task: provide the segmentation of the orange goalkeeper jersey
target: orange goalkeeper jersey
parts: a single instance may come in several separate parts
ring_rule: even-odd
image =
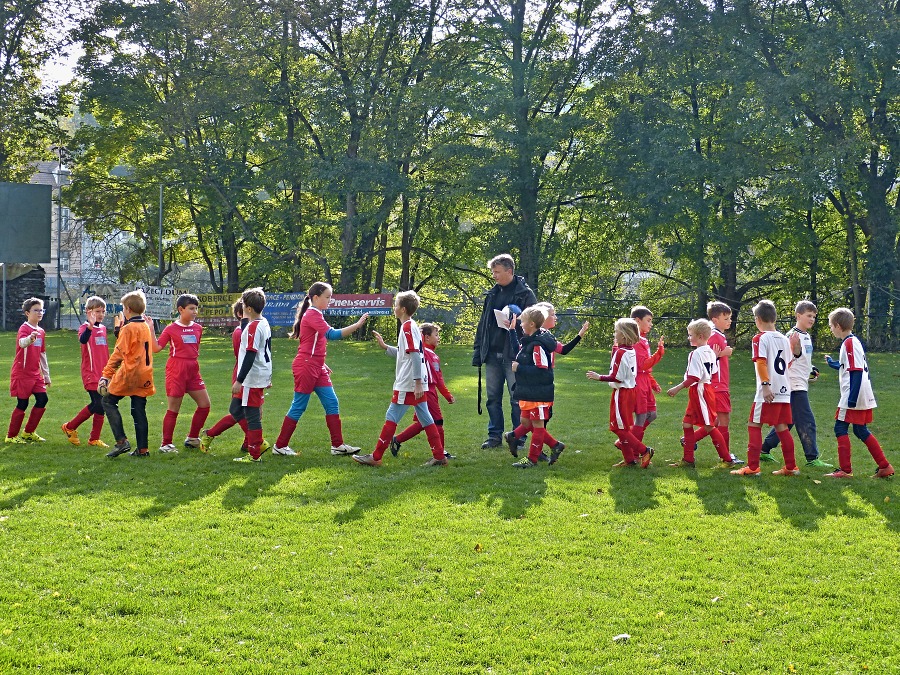
[[[103,370],[103,377],[110,380],[108,388],[110,393],[116,396],[134,396],[149,397],[155,393],[153,378],[151,339],[151,331],[141,317],[132,317],[122,326],[117,339],[115,348]]]

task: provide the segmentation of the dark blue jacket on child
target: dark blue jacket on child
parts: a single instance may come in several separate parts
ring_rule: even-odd
[[[515,360],[519,364],[516,371],[515,395],[518,400],[538,402],[554,402],[554,394],[553,355],[558,341],[548,332],[539,330],[532,334],[523,336]]]

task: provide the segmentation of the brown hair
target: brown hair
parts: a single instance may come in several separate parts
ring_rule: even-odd
[[[259,314],[261,314],[265,307],[266,301],[265,293],[261,287],[255,287],[245,290],[241,297],[245,308],[249,308]]]
[[[636,320],[632,318],[621,318],[616,321],[614,328],[614,336],[618,344],[628,346],[636,344],[640,339],[640,332]]]
[[[855,317],[852,311],[848,308],[841,307],[834,310],[830,313],[828,319],[830,325],[834,325],[846,331],[852,330],[855,322]]]
[[[413,316],[419,307],[420,305],[420,299],[416,292],[412,290],[408,290],[397,294],[395,297],[395,305],[404,309],[409,317]]]
[[[235,318],[239,320],[244,318],[244,308],[242,299],[238,299],[233,303],[232,308],[232,313]]]
[[[177,298],[176,303],[176,308],[185,308],[191,305],[195,305],[199,307],[199,300],[196,295],[190,294],[182,294]]]
[[[795,314],[804,314],[810,312],[818,313],[818,309],[814,303],[808,300],[801,300],[796,304],[795,309]]]
[[[31,310],[34,305],[39,304],[43,306],[43,300],[35,297],[31,297],[24,301],[22,307],[23,313],[27,314]]]
[[[143,314],[146,309],[146,298],[144,292],[140,290],[136,290],[123,295],[120,301],[122,305],[135,314]]]
[[[433,323],[428,322],[420,324],[419,328],[422,335],[430,336],[432,333],[440,331],[440,327]]]
[[[777,311],[773,302],[769,300],[762,300],[753,307],[753,314],[755,318],[757,318],[765,323],[775,323],[777,316]]]
[[[512,272],[515,272],[515,263],[513,257],[509,254],[504,253],[496,256],[488,262],[488,268],[492,269],[496,266],[501,266]]]
[[[713,301],[708,303],[707,308],[707,315],[709,319],[712,319],[721,316],[727,316],[733,314],[733,309],[725,303],[720,301]]]
[[[649,316],[654,316],[651,310],[645,306],[641,305],[637,305],[632,308],[630,315],[631,318],[637,320],[641,320]]]
[[[308,290],[306,296],[297,309],[295,319],[290,336],[293,339],[299,339],[300,335],[300,324],[303,316],[311,305],[312,298],[320,296],[327,290],[333,289],[330,285],[324,282],[314,282]]]
[[[105,310],[106,306],[106,301],[102,298],[95,295],[88,298],[85,304],[85,309],[90,310],[98,308],[102,306]]]

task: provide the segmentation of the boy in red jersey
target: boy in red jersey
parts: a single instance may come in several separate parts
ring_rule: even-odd
[[[707,304],[707,315],[713,326],[713,330],[707,344],[713,351],[717,358],[717,371],[713,374],[711,383],[716,396],[717,426],[724,440],[726,447],[730,451],[730,434],[729,429],[732,406],[730,396],[730,367],[729,358],[733,353],[733,347],[728,345],[725,333],[732,325],[732,308],[724,302],[714,301]]]
[[[199,349],[204,327],[196,322],[200,300],[193,294],[181,294],[176,301],[176,309],[179,315],[177,320],[165,327],[152,347],[155,354],[169,345],[169,357],[166,364],[165,377],[167,408],[163,422],[161,446],[158,450],[162,453],[178,453],[173,441],[174,432],[184,395],[190,396],[197,404],[188,435],[184,442],[185,448],[200,448],[199,434],[210,412],[210,399],[199,369]]]
[[[426,395],[428,408],[431,413],[440,435],[442,446],[444,445],[443,417],[438,396],[438,391],[450,405],[456,401],[446,385],[440,366],[440,360],[435,351],[440,341],[440,327],[431,323],[422,323],[420,327],[424,351],[424,356],[429,376],[429,387]],[[397,456],[403,443],[419,434],[424,429],[415,414],[413,421],[404,431],[392,438],[390,449],[393,456]],[[397,349],[386,344],[379,332],[372,331],[380,347],[385,350],[388,356],[396,357]],[[449,459],[456,458],[444,450],[444,456]]]
[[[788,339],[775,328],[777,312],[774,304],[768,300],[761,300],[752,310],[759,333],[752,338],[752,358],[754,362],[757,386],[748,424],[748,456],[747,465],[730,473],[737,475],[760,476],[760,457],[762,449],[762,425],[766,424],[774,427],[781,442],[784,459],[784,467],[771,473],[784,476],[800,475],[796,464],[793,439],[788,428],[792,421],[790,402],[790,380],[787,372],[792,352]]]
[[[12,414],[5,442],[9,444],[20,444],[29,441],[43,442],[45,439],[36,434],[36,429],[45,411],[48,400],[46,390],[50,385],[49,367],[46,355],[46,340],[45,331],[38,325],[44,314],[43,301],[33,297],[25,300],[22,307],[26,320],[18,330],[15,355],[11,370],[10,383],[10,395],[18,400]],[[31,394],[36,399],[23,433],[19,434]]]
[[[386,414],[386,419],[372,454],[354,454],[353,459],[358,463],[371,466],[381,466],[384,453],[389,447],[398,424],[409,406],[414,406],[417,417],[422,424],[432,450],[432,458],[425,466],[444,466],[448,464],[438,428],[429,412],[426,395],[429,386],[427,369],[424,359],[424,349],[418,325],[412,318],[420,304],[419,296],[412,290],[396,294],[394,302],[394,315],[401,323],[398,341],[392,399]]]
[[[640,339],[634,346],[637,371],[636,380],[635,421],[632,431],[637,440],[642,441],[646,429],[657,417],[657,410],[655,394],[661,391],[661,387],[652,376],[652,369],[661,359],[665,352],[663,336],[659,338],[656,352],[651,355],[649,342],[646,337],[653,327],[653,314],[647,307],[639,305],[632,308],[631,317],[637,322],[640,332]]]
[[[717,371],[716,356],[714,351],[707,345],[714,328],[707,319],[698,319],[691,322],[687,328],[690,344],[696,349],[689,353],[687,368],[682,382],[668,390],[668,396],[673,397],[684,388],[688,389],[688,404],[683,420],[684,437],[683,442],[684,451],[683,458],[670,466],[694,468],[695,464],[695,425],[702,428],[704,435],[710,435],[713,444],[721,460],[730,467],[733,463],[720,432],[714,425],[716,421],[716,394],[711,384],[712,378]]]
[[[105,418],[101,397],[97,390],[99,380],[102,376],[102,371],[109,358],[109,351],[106,326],[102,323],[107,309],[105,300],[97,296],[91,296],[85,303],[86,322],[80,327],[78,335],[81,351],[81,374],[84,387],[90,398],[90,403],[86,406],[70,421],[61,426],[70,444],[77,446],[81,444],[77,431],[78,426],[93,416],[89,445],[104,448],[110,447],[99,438]]]
[[[851,449],[848,431],[851,424],[854,433],[866,446],[878,467],[873,477],[886,478],[894,475],[894,469],[888,461],[876,437],[868,430],[867,425],[873,418],[873,409],[877,406],[869,376],[869,369],[864,349],[860,341],[852,332],[855,319],[851,309],[839,308],[829,313],[829,326],[833,335],[841,340],[840,357],[837,361],[826,355],[826,362],[830,367],[839,371],[840,390],[841,395],[835,417],[836,421],[834,428],[838,446],[839,468],[825,476],[836,478],[852,478]]]

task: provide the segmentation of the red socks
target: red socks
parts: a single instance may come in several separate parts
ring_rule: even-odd
[[[693,463],[695,461],[694,446],[697,441],[698,435],[702,438],[705,433],[705,429],[701,429],[699,433],[695,433],[694,428],[690,427],[691,428],[683,428],[684,442],[683,457],[684,461]]]
[[[424,429],[416,418],[409,426],[396,436],[398,442],[403,443],[411,439]]]
[[[762,432],[761,427],[752,426],[748,426],[748,456],[747,467],[755,471],[760,469],[760,458],[762,447]]]
[[[325,415],[326,424],[330,434],[332,447],[338,447],[344,444],[342,433],[342,426],[341,419],[339,414]]]
[[[845,434],[837,437],[838,453],[838,462],[841,470],[847,473],[852,473],[851,452],[851,443],[848,435]]]
[[[279,435],[275,443],[275,447],[282,448],[287,447],[289,444],[292,436],[298,424],[298,420],[295,420],[285,415]]]
[[[29,416],[25,429],[25,433],[33,433],[36,429],[46,409],[43,407],[39,408],[37,407],[33,407]]]
[[[210,412],[210,407],[198,407],[193,414],[189,434],[189,438],[198,438],[200,433],[201,432]]]
[[[86,405],[82,410],[79,411],[73,419],[65,425],[71,430],[75,430],[83,423],[89,418],[90,418],[92,414]]]
[[[386,450],[390,445],[395,433],[398,424],[389,420],[385,422],[373,452],[373,458],[380,461]]]
[[[167,410],[164,416],[162,431],[162,445],[172,444],[174,432],[177,422],[178,412]]]
[[[215,437],[221,434],[239,422],[230,414],[227,414],[212,427],[207,431],[207,435],[211,437]],[[240,425],[245,429],[248,445],[250,442],[250,437],[251,431],[246,426],[246,420],[241,420],[242,424]]]
[[[542,427],[536,427],[532,429],[531,445],[530,443],[528,458],[534,463],[537,463],[545,440],[545,429]]]
[[[424,428],[424,430],[428,439],[432,454],[435,459],[442,460],[444,459],[444,450],[441,433],[439,432],[439,428],[436,424],[432,424]]]
[[[710,437],[720,459],[725,462],[731,462],[731,457],[730,452],[721,432],[718,428],[713,427],[709,434]]]
[[[780,441],[786,470],[795,470],[797,467],[795,457],[795,445],[790,430],[786,430],[782,431],[775,431]]]
[[[248,429],[247,436],[247,444],[248,452],[253,459],[259,459],[262,453],[260,448],[263,438],[263,433],[262,429]]]
[[[630,429],[617,429],[613,431],[618,437],[621,444],[620,449],[626,462],[630,463],[636,461],[639,456],[646,450],[646,446],[631,433]]]
[[[874,434],[871,434],[866,438],[865,443],[871,455],[880,469],[885,468],[890,465],[881,447]]]
[[[7,435],[8,439],[18,435],[21,429],[22,424],[25,415],[25,411],[15,407],[12,413]]]
[[[89,440],[94,441],[99,440],[105,418],[104,414],[97,413],[93,415],[92,426]]]

